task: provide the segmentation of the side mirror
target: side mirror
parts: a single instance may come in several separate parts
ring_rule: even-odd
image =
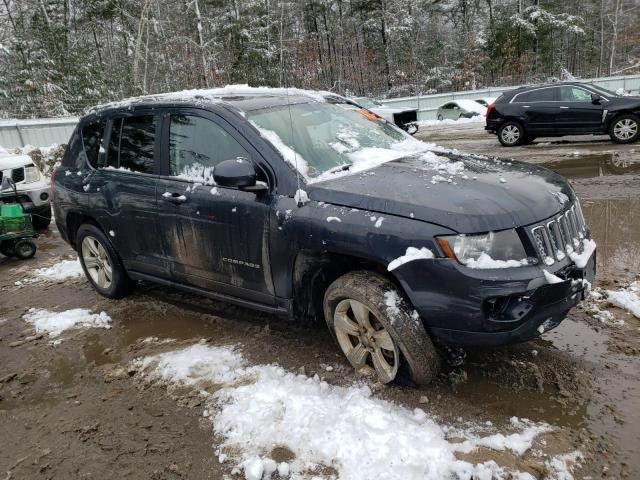
[[[218,186],[235,188],[253,191],[263,190],[267,189],[265,184],[255,182],[257,176],[255,167],[252,162],[241,158],[223,161],[215,167],[213,176],[215,181]]]
[[[592,104],[596,105],[600,104],[601,98],[601,97],[599,94],[593,93],[591,95],[591,100]]]

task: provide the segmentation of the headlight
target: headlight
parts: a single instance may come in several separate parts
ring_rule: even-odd
[[[25,173],[25,177],[24,182],[27,183],[31,183],[36,182],[40,180],[40,173],[38,169],[35,165],[25,166],[24,169]]]
[[[437,241],[447,257],[455,259],[472,268],[501,268],[522,266],[534,262],[528,258],[523,245],[516,231],[514,229],[477,235],[455,235],[438,237]]]

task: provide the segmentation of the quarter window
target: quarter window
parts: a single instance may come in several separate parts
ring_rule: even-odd
[[[170,175],[206,182],[213,182],[213,169],[222,161],[233,159],[250,159],[250,155],[233,137],[217,124],[203,117],[181,114],[171,114],[169,149]]]
[[[110,142],[108,162],[111,167],[120,168],[142,173],[154,174],[155,157],[154,153],[156,129],[156,117],[152,115],[130,117],[114,120]]]
[[[103,139],[104,125],[100,122],[99,122],[82,127],[82,143],[87,162],[94,168],[104,166],[104,158],[105,152],[103,144]]]

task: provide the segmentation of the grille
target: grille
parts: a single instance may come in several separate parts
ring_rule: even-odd
[[[24,169],[22,166],[21,168],[17,168],[12,170],[12,179],[15,183],[22,182],[25,178],[25,174]]]
[[[581,253],[583,248],[582,240],[587,236],[587,229],[585,220],[578,202],[577,202],[560,214],[544,222],[531,228],[532,237],[536,248],[542,260],[546,265],[550,265],[565,258],[569,254],[576,252]]]

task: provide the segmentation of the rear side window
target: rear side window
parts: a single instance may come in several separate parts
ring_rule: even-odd
[[[557,95],[558,88],[544,88],[540,89],[534,90],[516,95],[513,101],[518,103],[535,102],[553,101],[558,100]]]
[[[193,179],[211,180],[214,168],[222,161],[241,158],[246,160],[250,160],[250,155],[233,137],[217,124],[208,119],[194,115],[172,114],[170,118],[170,136],[169,147],[170,175]]]
[[[112,130],[109,149],[108,162],[110,167],[124,169],[136,172],[152,174],[155,170],[155,155],[156,117],[151,115],[130,117],[114,120]]]

